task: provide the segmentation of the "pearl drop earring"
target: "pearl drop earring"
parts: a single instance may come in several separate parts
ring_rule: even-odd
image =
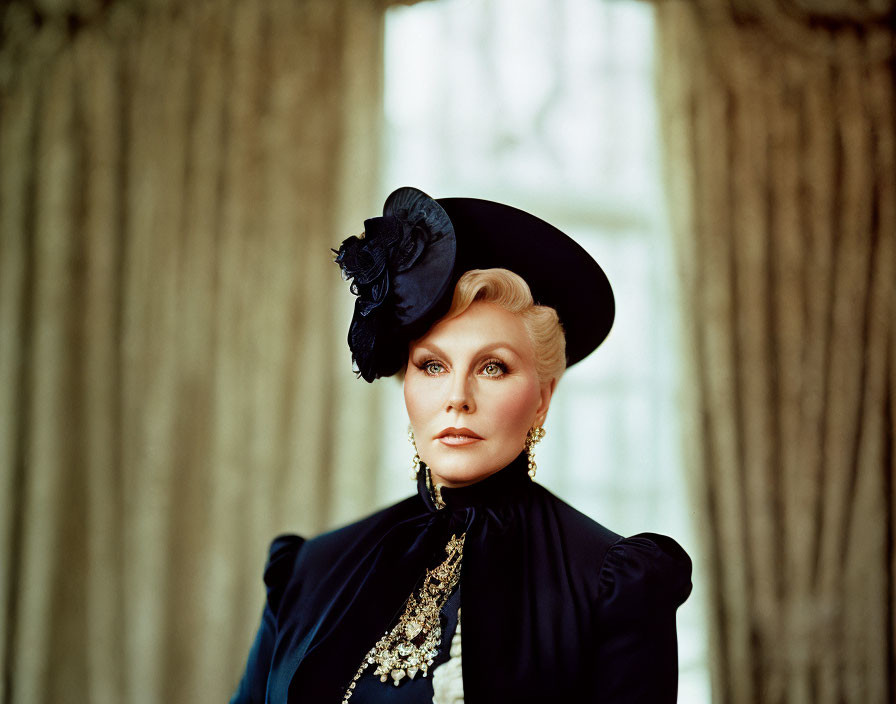
[[[528,459],[528,475],[534,479],[537,468],[535,460],[535,446],[546,434],[545,428],[539,426],[535,426],[527,432],[526,441],[526,448]]]

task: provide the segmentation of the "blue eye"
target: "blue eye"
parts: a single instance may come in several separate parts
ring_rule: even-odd
[[[441,363],[433,361],[429,361],[424,363],[420,368],[426,373],[433,376],[440,374],[444,371],[444,367]]]
[[[488,362],[483,366],[482,371],[483,375],[490,377],[499,377],[506,373],[507,369],[505,365],[501,361],[493,360]]]

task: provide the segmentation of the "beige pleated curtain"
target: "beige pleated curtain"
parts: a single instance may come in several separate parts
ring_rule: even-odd
[[[663,99],[669,191],[682,269],[693,409],[688,441],[692,448],[698,528],[707,552],[714,701],[724,704],[882,704],[896,702],[896,552],[896,460],[893,441],[896,412],[896,112],[894,84],[896,14],[891,2],[839,0],[671,1],[657,3],[660,35],[660,88]]]
[[[0,565],[3,703],[225,702],[236,683],[264,602],[260,577],[268,543],[278,531],[316,532],[331,522],[370,510],[371,460],[376,454],[377,390],[353,378],[344,339],[350,303],[329,251],[380,205],[376,182],[381,105],[381,4],[348,0],[46,2],[3,4],[0,61],[0,486]]]

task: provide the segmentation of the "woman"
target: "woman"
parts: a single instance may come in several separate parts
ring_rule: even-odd
[[[415,189],[403,187],[388,197],[383,217],[366,220],[364,234],[346,239],[335,256],[357,299],[348,339],[358,374],[368,381],[401,372],[416,454],[414,461],[417,494],[351,525],[306,541],[287,535],[274,541],[264,576],[268,592],[262,621],[234,702],[395,702],[448,704],[490,702],[675,702],[677,685],[675,611],[690,592],[690,559],[672,539],[648,533],[624,539],[569,506],[533,481],[537,469],[534,454],[557,382],[566,367],[591,353],[608,334],[615,313],[612,292],[603,271],[583,249],[554,227],[516,208],[477,199],[432,199]]]

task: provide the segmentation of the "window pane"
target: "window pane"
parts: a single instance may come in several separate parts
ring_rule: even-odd
[[[680,447],[678,329],[673,265],[661,190],[654,71],[653,7],[641,2],[585,0],[443,0],[390,9],[387,15],[383,194],[400,185],[414,185],[436,197],[475,196],[514,204],[556,224],[590,251],[607,272],[617,297],[617,319],[612,333],[600,350],[565,374],[551,407],[545,440],[538,448],[539,481],[596,520],[625,535],[651,530],[673,535],[695,559],[695,592],[679,613],[680,700],[698,704],[709,702],[700,554],[691,523]],[[387,441],[381,501],[407,494],[394,485],[409,469],[410,446]],[[399,384],[390,385],[389,427],[403,429],[407,422]]]

